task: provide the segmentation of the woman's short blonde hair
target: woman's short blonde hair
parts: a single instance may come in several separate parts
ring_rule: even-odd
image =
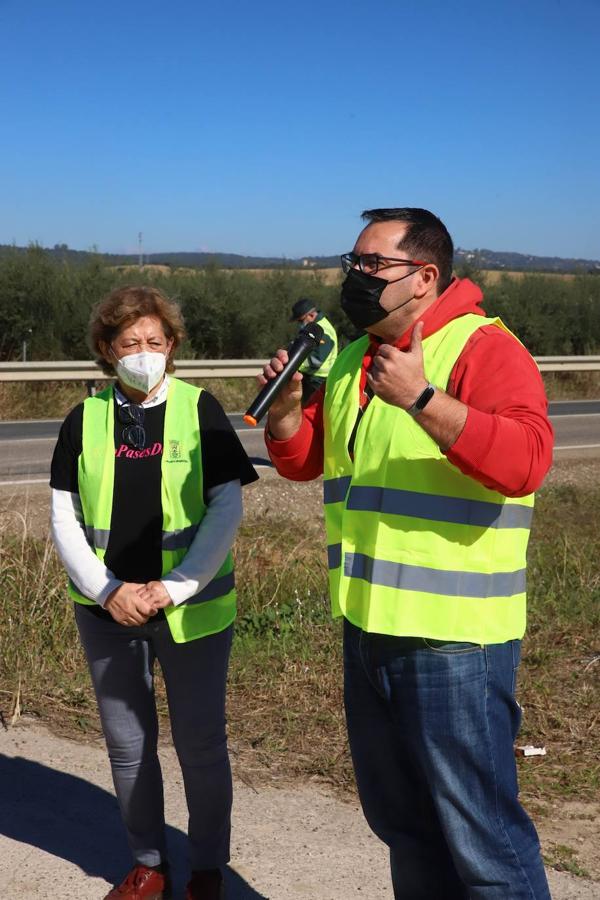
[[[167,361],[166,372],[173,372],[175,368],[172,356],[185,337],[185,328],[182,313],[177,303],[169,298],[158,289],[150,286],[131,285],[117,288],[95,306],[91,314],[89,326],[89,343],[97,363],[105,374],[114,377],[115,371],[112,365],[103,357],[100,346],[101,342],[110,345],[119,332],[144,316],[155,316],[161,321],[166,337],[173,340],[173,345]]]

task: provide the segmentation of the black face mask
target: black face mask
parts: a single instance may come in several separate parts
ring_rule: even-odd
[[[381,296],[386,287],[415,273],[411,272],[391,282],[373,275],[364,273],[357,269],[351,269],[342,285],[341,292],[341,304],[342,308],[352,323],[357,329],[364,330],[387,317],[390,312],[400,308],[415,297],[411,297],[391,310],[385,310],[380,303]]]

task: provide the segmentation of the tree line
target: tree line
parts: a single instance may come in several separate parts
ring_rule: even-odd
[[[289,341],[296,327],[288,322],[292,303],[306,295],[332,320],[343,344],[357,336],[339,306],[339,284],[327,284],[318,272],[307,273],[285,268],[259,274],[227,270],[211,265],[201,269],[166,273],[117,269],[107,266],[100,257],[90,257],[82,266],[55,259],[40,247],[32,246],[25,252],[8,252],[0,258],[0,361],[21,359],[23,342],[27,342],[28,359],[89,359],[91,354],[86,342],[88,320],[93,306],[112,289],[125,284],[151,283],[179,302],[186,321],[188,340],[179,355],[189,358],[264,358]],[[457,272],[483,284],[486,313],[500,316],[534,355],[600,354],[600,275],[581,275],[570,279],[532,274],[519,279],[507,276],[487,285],[482,274],[464,267]]]

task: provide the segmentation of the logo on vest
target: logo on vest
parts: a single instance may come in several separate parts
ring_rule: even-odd
[[[115,451],[115,457],[118,458],[124,457],[128,459],[140,459],[154,456],[161,455],[163,451],[163,446],[160,442],[156,442],[150,447],[138,450],[130,447],[126,444],[121,444]]]
[[[181,441],[174,439],[169,439],[168,444],[167,463],[181,463],[186,461],[182,456],[181,445]]]

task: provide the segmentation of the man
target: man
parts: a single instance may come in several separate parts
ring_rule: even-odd
[[[369,210],[353,251],[341,257],[346,274],[340,302],[355,326],[368,332],[341,352],[324,388],[303,411],[297,374],[273,404],[268,418],[267,443],[278,472],[289,478],[306,481],[323,473],[331,597],[334,615],[344,615],[345,704],[349,738],[362,807],[372,829],[389,846],[394,896],[408,900],[479,898],[487,900],[548,900],[549,894],[535,829],[519,802],[513,746],[521,711],[513,696],[525,624],[525,555],[535,491],[551,464],[552,435],[542,381],[532,357],[499,320],[482,318],[480,289],[469,280],[452,278],[453,243],[443,223],[426,209],[402,208]],[[263,383],[280,371],[288,357],[280,350],[258,379]]]
[[[323,327],[324,335],[321,344],[308,356],[299,369],[303,376],[302,385],[302,402],[305,406],[312,396],[324,383],[337,356],[337,335],[334,327],[322,312],[318,310],[314,302],[308,298],[301,298],[293,305],[290,322],[297,321],[301,327],[316,321]]]

